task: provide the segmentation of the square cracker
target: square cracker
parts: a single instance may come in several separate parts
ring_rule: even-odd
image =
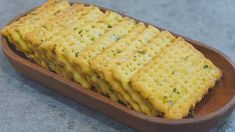
[[[200,101],[207,91],[215,85],[216,80],[218,80],[222,75],[221,71],[209,60],[201,53],[197,50],[190,44],[185,41],[181,38],[178,38],[174,43],[174,44],[167,48],[162,53],[157,56],[150,62],[138,73],[131,79],[131,87],[141,93],[143,97],[149,100],[156,110],[164,113],[164,118],[177,119],[181,119],[188,115],[190,109],[194,107],[196,103]]]
[[[114,83],[116,82],[112,77],[111,72],[109,71],[112,67],[114,62],[123,56],[127,57],[129,55],[137,49],[146,44],[147,45],[149,41],[155,37],[159,32],[159,30],[151,26],[148,26],[148,28],[146,28],[141,32],[136,35],[135,39],[131,39],[123,43],[120,40],[120,43],[116,43],[109,48],[103,53],[94,60],[92,64],[93,68],[99,73],[100,77],[104,79],[109,82],[109,83],[112,87],[111,88],[119,93],[123,96],[125,100],[134,110],[144,112],[142,113],[146,113],[149,115],[155,115],[155,112],[151,112],[151,108],[147,106],[146,106],[145,102],[136,101],[135,99],[131,98],[130,94],[134,94],[135,93],[130,93],[121,87],[118,87],[114,84],[120,84],[118,83]],[[142,27],[144,25],[139,24],[138,27]],[[139,98],[138,94],[136,97]]]

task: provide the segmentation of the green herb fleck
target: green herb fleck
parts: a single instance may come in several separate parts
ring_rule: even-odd
[[[143,54],[147,53],[146,52],[146,50],[138,50],[138,53]]]
[[[122,51],[121,50],[117,50],[117,54],[121,53]]]
[[[73,31],[77,30],[77,28],[74,28]]]
[[[109,85],[109,89],[112,94],[113,92],[111,85],[110,87]]]
[[[174,102],[170,100],[168,101],[168,105],[173,106],[174,104]]]
[[[167,100],[167,96],[163,96],[163,102],[166,103],[168,99]]]
[[[204,65],[203,67],[204,69],[208,69],[210,67],[208,65]]]
[[[47,29],[46,25],[41,26],[46,29]]]
[[[79,56],[79,52],[76,52],[75,55],[77,58]]]
[[[55,72],[54,67],[50,65],[49,64],[48,68],[51,72]]]
[[[116,41],[120,40],[120,37],[118,37],[117,36]]]
[[[126,106],[126,105],[123,101],[119,100],[118,99],[118,103],[122,104],[122,105]]]
[[[56,15],[61,11],[59,9],[58,11],[53,14]]]
[[[78,34],[81,34],[83,30],[82,30],[78,32],[80,33]]]
[[[178,92],[176,88],[174,88],[173,91],[174,93],[179,94],[180,94],[179,90]]]
[[[112,28],[112,26],[110,25],[108,25],[108,28]]]
[[[190,57],[188,56],[183,59],[186,60]]]

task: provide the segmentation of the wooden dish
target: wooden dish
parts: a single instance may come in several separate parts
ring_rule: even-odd
[[[65,95],[70,97],[81,103],[102,113],[116,120],[124,123],[131,127],[138,129],[138,130],[151,132],[152,131],[181,131],[179,132],[188,131],[207,131],[212,128],[224,123],[229,116],[232,112],[234,108],[235,104],[235,69],[234,65],[225,55],[218,51],[212,48],[201,43],[187,38],[182,36],[186,41],[190,42],[193,46],[204,54],[208,58],[213,61],[213,63],[221,69],[223,73],[223,78],[219,81],[217,83],[214,89],[212,89],[196,107],[195,110],[195,115],[196,116],[179,120],[173,120],[165,119],[158,117],[152,117],[139,113],[127,108],[122,105],[115,102],[101,95],[90,90],[84,89],[80,85],[62,77],[27,60],[23,54],[15,50],[13,46],[8,42],[6,38],[1,36],[2,45],[2,49],[7,58],[11,64],[16,70],[33,79],[38,81],[47,86],[55,90],[60,92]],[[20,15],[11,21],[11,22],[26,14],[25,12],[23,15]],[[98,6],[102,11],[110,10]],[[174,33],[173,34],[177,36],[181,36]],[[134,20],[141,21],[136,19]],[[156,28],[163,29],[158,27]]]

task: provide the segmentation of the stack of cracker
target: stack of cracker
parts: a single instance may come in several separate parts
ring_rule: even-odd
[[[161,31],[154,26],[148,25],[120,15],[111,11],[101,11],[98,7],[79,4],[70,4],[65,0],[49,0],[48,2],[30,12],[26,15],[6,26],[1,30],[1,34],[6,37],[18,50],[22,52],[32,61],[41,66],[66,78],[78,83],[87,89],[91,89],[109,98],[114,101],[122,104],[129,108],[150,116],[160,116],[171,119],[181,119],[188,116],[189,112],[215,84],[217,80],[221,79],[222,73],[218,68],[200,52],[182,38],[176,37],[167,31]]]

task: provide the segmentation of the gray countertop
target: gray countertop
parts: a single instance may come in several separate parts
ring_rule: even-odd
[[[62,131],[60,132],[69,131],[101,131],[136,131],[123,124],[115,121],[68,98],[16,72],[10,65],[1,51],[0,52],[0,132],[10,131],[14,132],[18,131],[23,132],[30,131]],[[112,9],[167,29],[174,32],[205,43],[221,51],[231,58],[235,63],[235,1],[231,0],[150,0],[146,1],[142,0],[81,0],[87,3],[92,3]],[[17,14],[21,13],[44,2],[44,0],[0,0],[0,27],[2,27]],[[231,132],[235,131],[235,111],[229,120],[224,125],[214,129],[213,131],[222,131]]]

